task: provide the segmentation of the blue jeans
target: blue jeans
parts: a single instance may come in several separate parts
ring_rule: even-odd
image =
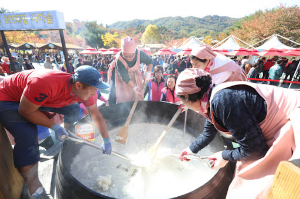
[[[14,160],[14,164],[16,168],[24,167],[35,163],[40,160],[39,152],[38,137],[38,132],[37,125],[28,121],[28,120],[19,114],[18,110],[19,106],[19,102],[7,101],[0,101],[0,121],[5,128],[12,134],[15,139],[15,146],[13,152]],[[39,110],[64,114],[64,122],[69,123],[73,123],[79,120],[83,115],[83,111],[78,104],[73,104],[65,107],[59,108],[40,107]]]
[[[76,104],[72,104],[61,108],[41,107],[39,107],[39,109],[40,111],[51,112],[62,114],[64,115],[64,123],[67,123],[72,124],[82,118],[84,113],[84,110],[80,108],[79,104],[77,102]]]
[[[14,163],[16,168],[24,167],[35,163],[40,160],[39,151],[38,138],[38,134],[37,125],[30,122],[19,114],[18,110],[19,106],[19,102],[0,101],[0,121],[7,130],[12,134],[15,139],[15,146],[13,151]]]

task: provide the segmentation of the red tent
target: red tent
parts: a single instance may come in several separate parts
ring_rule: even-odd
[[[139,50],[143,50],[141,51],[145,52],[146,55],[151,55],[151,52],[143,48],[139,48]]]
[[[284,52],[285,56],[300,56],[300,48],[297,48],[292,50],[286,51]]]
[[[245,48],[239,48],[239,49],[231,51],[232,52],[227,52],[226,55],[238,56],[241,55],[258,55],[257,53],[253,52],[252,51]]]
[[[82,54],[99,54],[103,53],[94,48],[89,48],[84,50],[78,53]]]
[[[104,52],[105,52],[109,49],[102,48],[97,51]]]
[[[152,55],[165,55],[176,54],[176,53],[172,51],[167,48],[163,48],[161,49]]]
[[[111,48],[106,51],[101,54],[109,54],[114,55],[118,53],[120,50],[121,52],[121,49],[115,48]]]
[[[177,55],[190,55],[192,51],[192,49],[191,48],[188,48],[184,49],[176,54]]]
[[[259,54],[261,56],[286,56],[286,54],[284,54],[283,50],[272,48],[271,49],[256,53]]]
[[[228,50],[226,49],[219,50],[213,49],[213,51],[221,54],[226,55],[227,52],[228,54]]]
[[[250,49],[250,51],[257,54],[259,51],[258,50],[253,48],[254,49]]]

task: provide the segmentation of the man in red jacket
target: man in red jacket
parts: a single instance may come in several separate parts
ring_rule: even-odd
[[[61,136],[68,134],[66,130],[60,126],[56,124],[40,111],[45,111],[45,108],[52,112],[60,113],[66,115],[74,115],[75,119],[79,114],[75,106],[77,102],[82,102],[88,107],[91,117],[103,138],[103,144],[102,146],[104,153],[110,154],[112,149],[105,121],[104,120],[95,103],[93,96],[98,88],[102,89],[102,81],[100,73],[92,67],[88,66],[82,66],[76,70],[74,75],[58,71],[50,70],[27,70],[5,78],[0,84],[0,121],[3,125],[14,137],[16,142],[13,153],[15,166],[23,177],[24,181],[28,184],[29,194],[35,198],[52,198],[47,196],[38,177],[38,162],[40,159],[39,153],[37,125],[44,126],[53,129],[57,140],[62,141]],[[60,112],[69,106],[73,106],[73,111]]]
[[[263,76],[264,79],[268,79],[270,67],[271,68],[274,64],[271,59],[268,59],[267,62],[264,63],[264,67]]]

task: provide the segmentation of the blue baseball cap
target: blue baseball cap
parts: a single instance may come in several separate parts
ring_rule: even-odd
[[[102,81],[102,77],[100,73],[94,68],[90,66],[86,65],[83,65],[76,69],[75,72],[74,76],[76,80],[94,87],[101,89],[105,89],[109,88],[109,85],[106,83]]]

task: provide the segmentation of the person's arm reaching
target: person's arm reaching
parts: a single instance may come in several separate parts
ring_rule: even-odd
[[[52,121],[45,115],[40,111],[37,109],[41,106],[39,105],[34,104],[27,99],[23,94],[21,97],[19,108],[19,114],[21,115],[29,121],[35,124],[46,127],[51,128],[53,127],[55,123]]]
[[[194,153],[198,153],[198,152],[209,144],[215,137],[218,131],[217,130],[212,123],[211,123],[207,120],[206,120],[203,131],[197,139],[189,146],[190,150]]]
[[[147,83],[144,93],[144,96],[146,96],[149,91],[149,83]]]
[[[56,124],[40,111],[37,109],[41,106],[39,105],[34,104],[27,99],[23,94],[21,97],[19,108],[19,114],[21,115],[29,121],[35,124],[53,129],[55,132],[56,139],[60,141],[63,141],[61,137],[63,135],[68,135],[68,134],[65,129],[60,126]]]
[[[103,145],[102,143],[103,153],[108,154],[110,154],[112,150],[112,147],[109,136],[106,123],[102,115],[96,105],[96,103],[88,107],[90,111],[90,114],[93,120],[103,139]]]

